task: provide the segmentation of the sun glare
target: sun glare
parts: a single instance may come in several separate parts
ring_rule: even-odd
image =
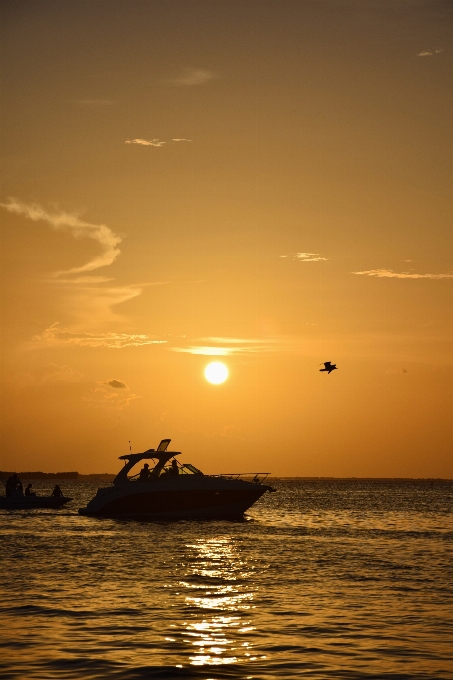
[[[212,362],[206,366],[204,373],[205,377],[210,383],[215,384],[220,384],[224,382],[228,377],[229,372],[225,364],[217,361],[216,362]]]

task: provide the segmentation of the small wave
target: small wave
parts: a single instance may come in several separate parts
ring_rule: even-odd
[[[92,618],[123,616],[139,616],[143,615],[143,610],[130,608],[118,609],[108,609],[84,610],[57,608],[53,608],[36,605],[20,605],[0,608],[0,614],[12,614],[21,617],[27,616],[58,617],[66,617],[85,620]]]

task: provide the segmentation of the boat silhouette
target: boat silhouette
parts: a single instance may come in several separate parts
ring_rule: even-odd
[[[143,519],[169,519],[214,518],[221,519],[242,518],[245,512],[267,491],[275,491],[271,487],[263,483],[269,473],[205,475],[192,464],[180,464],[176,457],[182,452],[167,451],[171,439],[163,439],[156,450],[150,449],[141,453],[132,453],[119,457],[126,462],[111,486],[98,489],[96,496],[85,507],[78,510],[81,515]],[[154,465],[151,469],[147,463],[138,475],[127,476],[131,469],[142,460],[154,460]]]

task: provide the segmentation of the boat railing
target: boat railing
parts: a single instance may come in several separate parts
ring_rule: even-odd
[[[258,484],[262,484],[270,474],[270,472],[254,472],[250,473],[225,473],[214,475],[209,475],[212,477],[227,479],[236,480],[250,481]]]
[[[262,485],[270,474],[270,472],[231,473],[225,473],[209,475],[203,475],[198,469],[191,465],[190,464],[180,465],[178,475],[198,475],[216,478],[247,481]],[[167,467],[162,470],[159,477],[155,476],[151,472],[148,479],[145,481],[150,482],[157,481],[159,478],[166,477],[168,473],[171,477],[171,469]],[[133,482],[140,482],[140,473],[128,477],[128,481]]]

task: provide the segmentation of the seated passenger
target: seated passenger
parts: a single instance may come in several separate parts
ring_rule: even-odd
[[[150,474],[149,470],[149,466],[146,462],[139,474],[139,481],[142,482],[146,482],[149,480]]]
[[[58,484],[56,484],[52,492],[52,497],[63,497],[64,495],[61,489]]]
[[[36,496],[36,493],[32,491],[32,483],[29,483],[26,488],[25,491],[25,496]]]

